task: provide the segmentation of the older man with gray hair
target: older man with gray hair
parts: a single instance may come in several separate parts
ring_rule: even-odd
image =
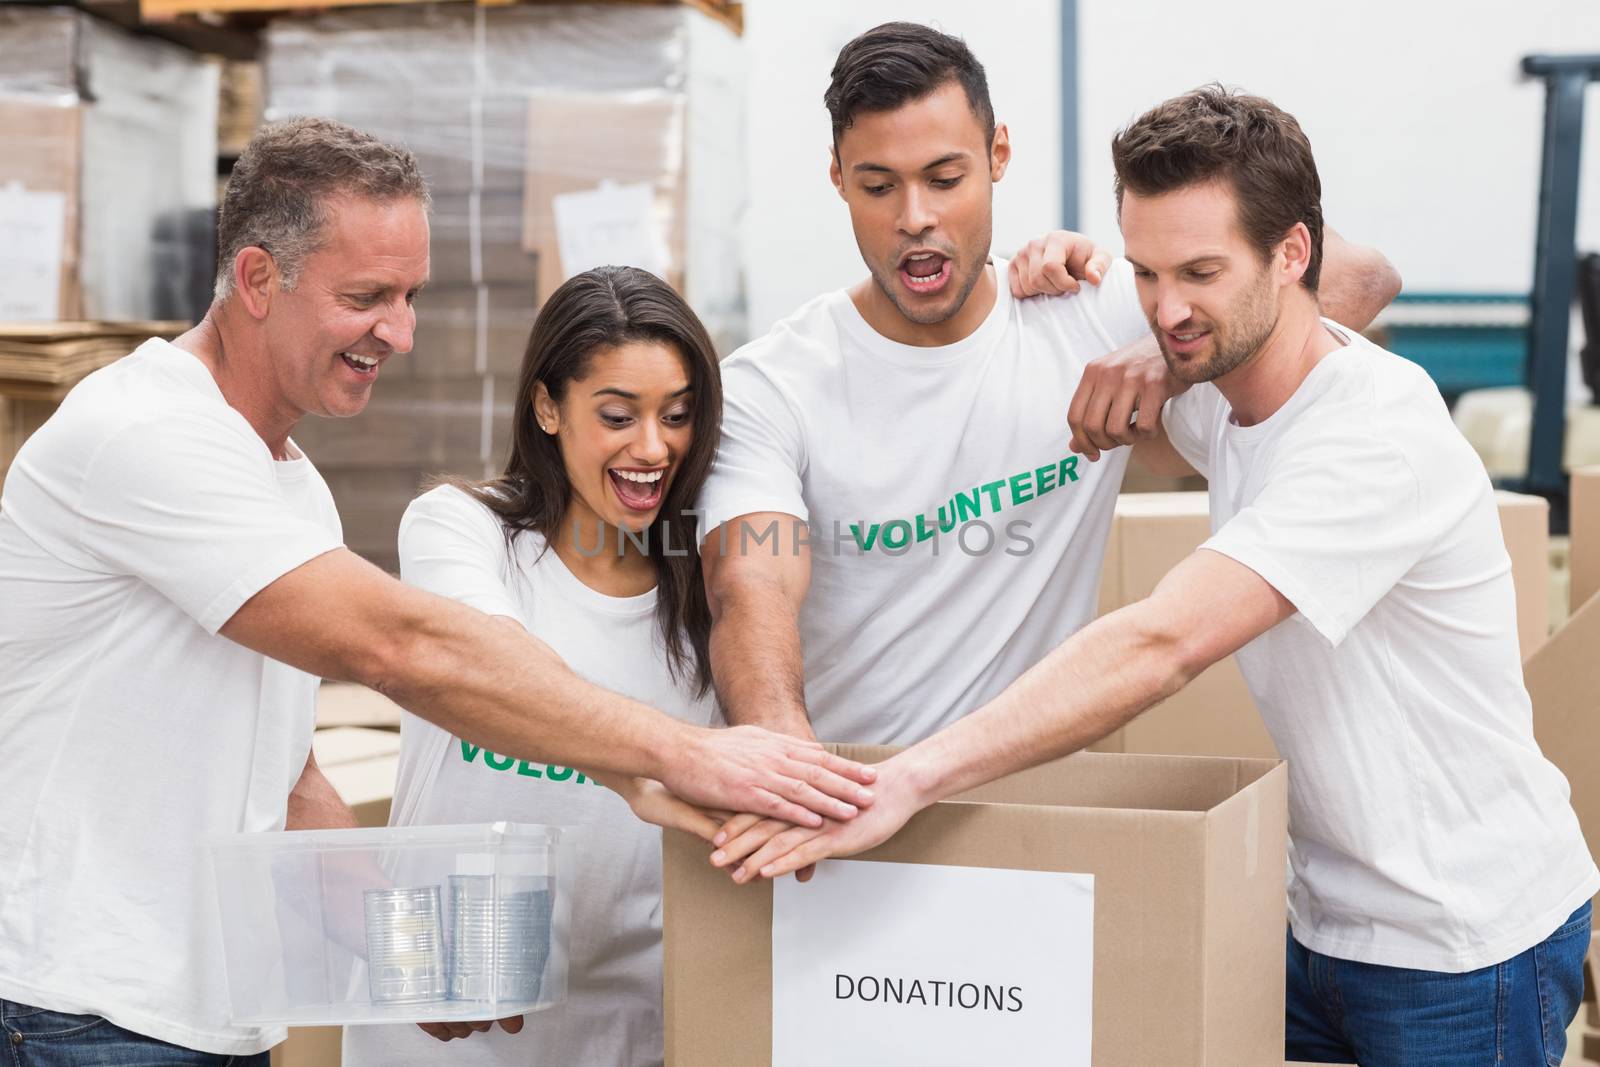
[[[428,191],[412,155],[338,123],[304,118],[263,129],[241,157],[222,204],[216,299],[202,323],[172,343],[155,339],[81,383],[18,454],[0,496],[0,777],[7,801],[0,825],[0,1019],[14,1065],[261,1063],[283,1031],[231,1025],[202,843],[222,833],[350,824],[352,820],[309,754],[319,676],[361,681],[462,737],[505,754],[602,772],[642,817],[711,835],[710,820],[684,802],[805,820],[854,814],[872,773],[808,744],[750,728],[701,730],[580,680],[540,641],[458,604],[403,585],[345,550],[330,491],[289,435],[302,415],[349,416],[361,412],[386,359],[411,348],[414,298],[428,278]]]

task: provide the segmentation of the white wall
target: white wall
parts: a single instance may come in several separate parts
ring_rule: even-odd
[[[855,282],[865,275],[845,208],[827,178],[830,124],[822,99],[838,49],[854,36],[885,21],[919,21],[963,37],[986,67],[997,120],[1010,125],[1015,159],[995,193],[995,248],[1003,252],[1060,223],[1060,92],[1058,70],[1060,30],[1058,0],[925,0],[915,5],[894,0],[754,0],[746,4],[746,43],[749,65],[748,149],[750,194],[745,222],[751,336],[756,336],[817,294]]]
[[[1204,5],[1080,0],[1080,167],[1084,226],[1117,242],[1109,149],[1112,133],[1150,105],[1207,81],[1219,80],[1271,98],[1299,119],[1313,145],[1323,183],[1325,218],[1346,237],[1380,247],[1400,269],[1409,290],[1525,292],[1531,287],[1544,94],[1542,83],[1521,81],[1518,63],[1527,52],[1600,52],[1600,4],[1571,0],[1451,0],[1450,4],[1404,0],[1343,0],[1337,5],[1288,5],[1279,0],[1214,0]],[[1590,195],[1580,199],[1580,248],[1600,249],[1600,95],[1599,84],[1586,95],[1584,170]]]
[[[1204,5],[1170,0],[1078,0],[1081,226],[1118,249],[1108,148],[1112,133],[1151,104],[1214,78],[1273,98],[1300,118],[1317,152],[1329,222],[1351,239],[1376,244],[1399,266],[1411,290],[1526,291],[1531,285],[1543,94],[1540,84],[1521,82],[1516,63],[1531,51],[1600,52],[1600,4],[1586,0],[1345,0],[1337,5],[1289,5],[1280,0],[1212,0]],[[845,211],[825,177],[829,128],[821,99],[837,49],[852,36],[883,21],[902,18],[932,23],[964,37],[988,70],[997,118],[1011,125],[1017,160],[996,192],[995,248],[1003,253],[1059,221],[1059,0],[928,0],[916,5],[885,0],[750,0],[748,4],[750,201],[745,227],[753,335],[820,292],[852,282],[864,274]],[[1600,85],[1587,99],[1584,172],[1587,186],[1600,190]],[[1580,247],[1600,249],[1600,193],[1580,202]]]

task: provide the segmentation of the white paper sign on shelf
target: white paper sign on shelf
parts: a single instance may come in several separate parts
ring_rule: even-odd
[[[593,267],[609,264],[635,266],[664,277],[668,266],[668,254],[655,221],[655,190],[650,183],[619,184],[605,183],[595,189],[552,196],[552,208],[564,280]]]
[[[0,186],[0,321],[53,321],[59,317],[67,198],[60,192],[26,190],[15,182]]]
[[[772,938],[773,1067],[882,1067],[887,1064],[1047,1063],[1055,1067],[1089,1067],[1091,1053],[1094,887],[1093,875],[857,861],[827,861],[806,885],[787,877],[774,883]]]

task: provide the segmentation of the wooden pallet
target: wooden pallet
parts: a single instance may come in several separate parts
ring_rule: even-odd
[[[87,322],[0,323],[0,397],[33,402],[58,402],[81,378],[127,354],[151,336],[172,339],[189,328],[189,323],[176,321],[107,323]]]
[[[238,13],[272,13],[320,11],[336,8],[389,4],[434,2],[434,0],[139,0],[141,18],[152,22],[168,20],[185,15],[226,15]],[[738,0],[606,0],[604,2],[653,5],[674,4],[691,7],[727,25],[737,33],[743,32],[743,3]],[[470,0],[479,6],[490,7],[508,6],[520,2],[543,3],[562,2],[562,0]]]

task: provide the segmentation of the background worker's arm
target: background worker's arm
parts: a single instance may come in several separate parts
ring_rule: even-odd
[[[984,707],[905,753],[930,803],[1016,771],[1069,754],[1109,734],[1166,697],[1176,693],[1206,669],[1295,613],[1295,606],[1253,570],[1220,553],[1199,548],[1167,574],[1148,598],[1106,615],[1074,634]]]
[[[878,801],[850,823],[827,823],[822,829],[794,828],[773,834],[760,826],[721,847],[720,866],[737,865],[735,880],[780,876],[828,857],[854,854],[883,842],[923,807],[1013,772],[1069,754],[1110,733],[1156,703],[1179,690],[1202,671],[1293,614],[1296,608],[1254,571],[1219,553],[1201,548],[1168,573],[1149,598],[1099,618],[1069,638],[984,707],[880,765]]]
[[[1392,302],[1402,289],[1402,278],[1396,269],[1377,248],[1352,244],[1331,228],[1324,228],[1323,257],[1317,295],[1323,316],[1357,331],[1365,330],[1382,310]]]
[[[342,548],[319,556],[281,576],[248,600],[221,628],[225,636],[266,655],[322,677],[361,682],[455,734],[506,755],[659,780],[684,800],[713,809],[775,814],[815,823],[814,811],[848,819],[866,797],[857,781],[871,780],[869,773],[810,744],[751,729],[713,731],[693,727],[580,679],[544,642],[464,605],[406,586]]]
[[[810,583],[810,549],[795,535],[802,523],[795,516],[761,512],[732,519],[703,539],[701,555],[713,625],[711,636],[712,667],[721,704],[729,724],[749,724],[808,740],[814,737],[804,697],[803,660],[797,620]],[[757,545],[754,535],[776,530],[776,545],[769,539]]]

